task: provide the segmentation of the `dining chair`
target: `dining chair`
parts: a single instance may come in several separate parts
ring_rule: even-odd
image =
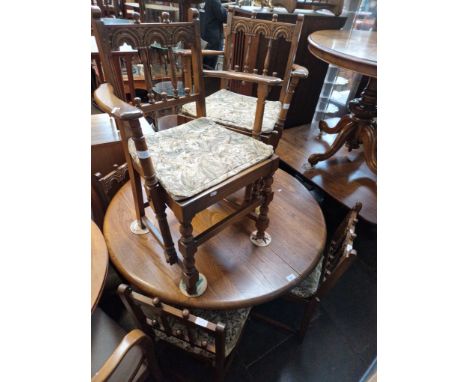
[[[91,179],[92,191],[92,212],[96,223],[102,230],[103,224],[103,219],[108,206],[111,200],[118,190],[129,180],[128,167],[127,163],[120,165],[114,164],[114,170],[104,175],[99,172],[93,174]]]
[[[221,89],[206,98],[206,116],[212,120],[237,132],[256,135],[255,131],[260,131],[261,139],[276,148],[281,137],[286,117],[294,92],[299,80],[308,76],[308,70],[294,63],[303,22],[303,15],[298,14],[296,24],[277,21],[278,15],[274,13],[271,21],[256,18],[255,12],[251,18],[235,15],[235,7],[229,7],[227,25],[225,29],[225,39],[224,52],[216,52],[212,54],[223,54],[223,70],[203,70],[204,78],[220,78]],[[270,67],[271,63],[287,55],[284,73],[271,72]],[[193,102],[182,106],[182,113],[191,117],[196,117],[196,106]],[[281,87],[279,101],[266,100],[273,87]],[[256,97],[244,95],[238,92],[246,88],[256,87]],[[266,51],[260,48],[259,41],[265,41]]]
[[[249,136],[233,132],[205,117],[205,102],[202,72],[199,20],[195,18],[190,22],[169,23],[167,14],[163,14],[165,23],[153,23],[121,25],[107,25],[101,20],[95,20],[94,28],[99,49],[103,54],[103,64],[107,78],[118,87],[103,83],[95,92],[95,101],[102,110],[113,115],[120,132],[132,187],[132,191],[137,219],[130,227],[135,234],[151,232],[164,250],[167,263],[182,265],[181,292],[193,296],[201,295],[207,287],[207,279],[197,271],[195,264],[195,254],[198,247],[232,223],[247,216],[256,221],[256,231],[252,232],[250,239],[254,245],[263,246],[270,244],[271,238],[266,231],[269,223],[268,206],[273,198],[272,186],[273,176],[279,164],[279,159],[274,153],[273,147],[259,141],[260,125],[256,127]],[[148,90],[148,102],[143,102],[137,97],[133,99],[135,106],[123,101],[126,97],[123,84],[119,82],[122,67],[121,56],[112,55],[125,43],[132,48],[132,55],[137,54],[144,67],[145,82]],[[143,136],[139,120],[144,114],[173,108],[195,101],[197,118],[174,128]],[[248,189],[242,202],[235,205],[232,214],[193,237],[192,219],[198,212],[202,211],[244,188]],[[154,69],[167,70],[168,88],[171,92],[171,97],[164,91],[157,95],[154,89]],[[167,206],[172,211],[180,224],[178,247],[181,260],[175,248],[166,213]],[[189,60],[178,61],[174,51],[179,49],[190,49],[192,53]],[[154,50],[164,50],[169,60],[166,68],[161,64]],[[159,228],[145,215],[145,209],[149,205],[154,211]],[[140,176],[144,178],[148,203],[144,203]],[[183,91],[179,92],[179,82],[183,83]],[[254,212],[260,206],[259,213]]]
[[[91,319],[91,368],[92,382],[141,382],[146,381],[149,376],[153,382],[160,382],[164,381],[163,377],[158,365],[154,351],[154,347],[151,337],[147,336],[142,330],[135,329],[127,333],[105,313],[98,307],[93,313]]]
[[[353,243],[357,236],[355,232],[355,228],[358,221],[357,217],[363,205],[359,201],[347,214],[336,230],[331,238],[323,255],[311,273],[288,293],[284,298],[291,301],[296,302],[304,306],[304,312],[300,324],[299,329],[297,330],[271,317],[262,314],[258,312],[252,312],[252,317],[262,320],[286,330],[297,334],[300,341],[302,341],[305,335],[311,319],[318,305],[325,295],[332,289],[356,258],[357,252],[353,248]]]
[[[227,311],[221,311],[197,309],[191,310],[178,308],[161,302],[159,298],[151,298],[134,291],[127,285],[121,284],[118,289],[119,294],[127,310],[138,328],[155,341],[162,341],[185,351],[196,358],[207,361],[214,367],[214,381],[222,381],[233,358],[233,354],[240,339],[247,320],[249,316],[250,308],[246,308]]]

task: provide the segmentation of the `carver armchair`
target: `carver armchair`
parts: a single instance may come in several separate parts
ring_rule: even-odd
[[[149,231],[160,243],[169,264],[179,264],[182,269],[181,292],[193,296],[200,295],[206,289],[208,280],[197,271],[195,264],[195,255],[197,248],[230,224],[247,216],[256,220],[256,229],[250,237],[253,244],[261,246],[268,245],[271,239],[266,231],[268,224],[268,206],[273,197],[272,187],[273,175],[279,164],[279,158],[274,154],[273,147],[258,140],[260,126],[256,127],[249,136],[236,133],[205,117],[205,102],[202,75],[199,21],[169,23],[167,14],[163,14],[166,23],[154,23],[122,25],[107,25],[99,20],[95,22],[96,39],[100,49],[110,61],[102,59],[107,78],[114,79],[119,86],[116,90],[111,84],[103,84],[95,91],[95,101],[101,109],[113,115],[120,132],[132,187],[136,215],[136,219],[131,228],[135,234],[144,234]],[[118,82],[122,66],[119,48],[124,43],[131,47],[144,65],[145,82],[148,90],[148,102],[134,98],[134,106],[127,102],[123,84]],[[195,101],[197,118],[174,128],[143,136],[139,120],[145,113],[158,112],[180,106]],[[195,237],[193,235],[192,219],[198,213],[217,203],[223,203],[225,198],[244,188],[249,190],[243,202],[237,205],[233,213]],[[153,76],[153,68],[158,67],[166,69],[155,49],[163,52],[167,60],[167,78],[162,78],[171,94],[170,98],[166,91],[159,94],[153,83],[162,79]],[[165,211],[168,206],[180,223],[179,253],[175,248]],[[185,59],[180,67],[176,66],[177,56],[173,51],[180,49],[191,49],[190,62]],[[145,209],[150,206],[155,213],[158,227],[146,216]],[[147,202],[144,201],[140,177],[144,178]],[[184,87],[179,93],[179,82]]]
[[[225,31],[226,38],[224,52],[204,52],[204,54],[224,54],[223,71],[204,70],[202,75],[221,79],[221,89],[206,98],[206,114],[208,118],[239,133],[257,135],[256,130],[263,141],[276,147],[281,137],[290,103],[299,80],[308,76],[307,69],[294,63],[297,48],[303,22],[303,15],[299,14],[295,24],[277,21],[277,15],[273,14],[272,21],[256,19],[254,15],[250,18],[235,15],[235,8],[230,6]],[[270,70],[271,63],[287,53],[287,61],[281,76]],[[196,117],[196,106],[193,102],[182,106],[182,114],[192,117]],[[281,87],[279,101],[266,100],[273,87]],[[256,86],[256,97],[245,95],[239,93],[251,90]],[[267,41],[266,53],[259,48],[259,44],[262,39]],[[284,51],[284,41],[290,46],[288,50]]]

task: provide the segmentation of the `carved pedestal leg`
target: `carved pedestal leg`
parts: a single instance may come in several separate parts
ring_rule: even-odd
[[[271,175],[264,179],[262,191],[263,202],[260,206],[260,211],[259,215],[257,219],[256,226],[257,230],[251,234],[250,239],[252,243],[258,246],[266,246],[270,244],[271,240],[271,236],[265,231],[268,227],[269,223],[268,212],[269,208],[268,207],[269,203],[272,201],[273,197],[272,187],[271,186],[273,182],[273,176]]]
[[[366,162],[369,168],[375,173],[377,173],[377,139],[376,128],[372,125],[366,125],[361,128],[359,135],[360,141],[362,142],[364,149],[364,154]]]
[[[313,166],[319,162],[327,159],[334,155],[345,143],[354,133],[357,125],[355,122],[351,121],[344,127],[342,129],[327,152],[320,154],[312,154],[308,159],[309,163]]]
[[[346,114],[348,115],[343,116],[340,120],[335,127],[332,128],[328,126],[327,122],[323,121],[323,120],[319,122],[319,128],[320,132],[317,138],[319,139],[322,137],[322,133],[324,132],[328,134],[337,134],[348,124],[352,122],[352,117],[350,114]]]
[[[195,266],[195,254],[197,249],[192,233],[193,229],[190,222],[182,222],[180,229],[181,237],[179,241],[179,249],[182,254],[184,259],[182,268],[183,270],[183,275],[179,286],[181,291],[185,294],[191,296],[200,296],[206,289],[207,285],[205,277],[199,273]]]
[[[311,165],[315,165],[320,161],[326,160],[336,153],[345,143],[350,150],[358,148],[360,144],[364,144],[364,152],[367,164],[372,171],[376,172],[377,163],[376,160],[376,125],[374,120],[377,115],[377,79],[370,77],[367,84],[360,97],[349,102],[348,106],[351,114],[345,115],[339,122],[335,128],[331,128],[322,120],[319,125],[320,136],[322,131],[331,134],[339,133],[328,151],[322,154],[313,154],[307,159]]]

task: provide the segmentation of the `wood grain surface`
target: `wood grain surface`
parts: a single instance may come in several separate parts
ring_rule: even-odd
[[[91,308],[93,312],[97,304],[100,296],[102,292],[107,274],[109,257],[105,241],[101,232],[95,223],[91,220]]]
[[[326,235],[325,221],[319,205],[303,185],[284,171],[278,170],[275,175],[273,184],[274,198],[270,206],[270,225],[267,230],[272,236],[272,243],[267,247],[254,247],[249,239],[249,235],[255,228],[254,222],[247,218],[230,226],[201,246],[196,253],[196,267],[208,278],[208,288],[202,296],[190,298],[180,293],[178,284],[181,277],[181,269],[178,264],[171,266],[166,263],[162,249],[152,235],[133,235],[128,227],[135,217],[129,182],[118,192],[109,206],[104,225],[104,233],[112,262],[131,285],[149,295],[159,297],[163,301],[181,306],[196,307],[208,309],[231,309],[250,306],[267,301],[285,292],[299,282],[317,263],[325,245]],[[218,204],[198,214],[193,220],[194,234],[201,232],[211,225],[219,221],[232,211],[226,204]],[[179,238],[178,223],[173,214],[168,210],[168,220],[174,238]],[[154,221],[154,215],[148,207],[147,214]],[[243,193],[239,192],[235,197],[241,200]]]

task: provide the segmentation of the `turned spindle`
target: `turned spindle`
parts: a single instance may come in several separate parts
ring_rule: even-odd
[[[169,18],[170,16],[168,12],[162,12],[162,17],[163,23],[167,23],[166,24],[170,23],[170,19]]]

